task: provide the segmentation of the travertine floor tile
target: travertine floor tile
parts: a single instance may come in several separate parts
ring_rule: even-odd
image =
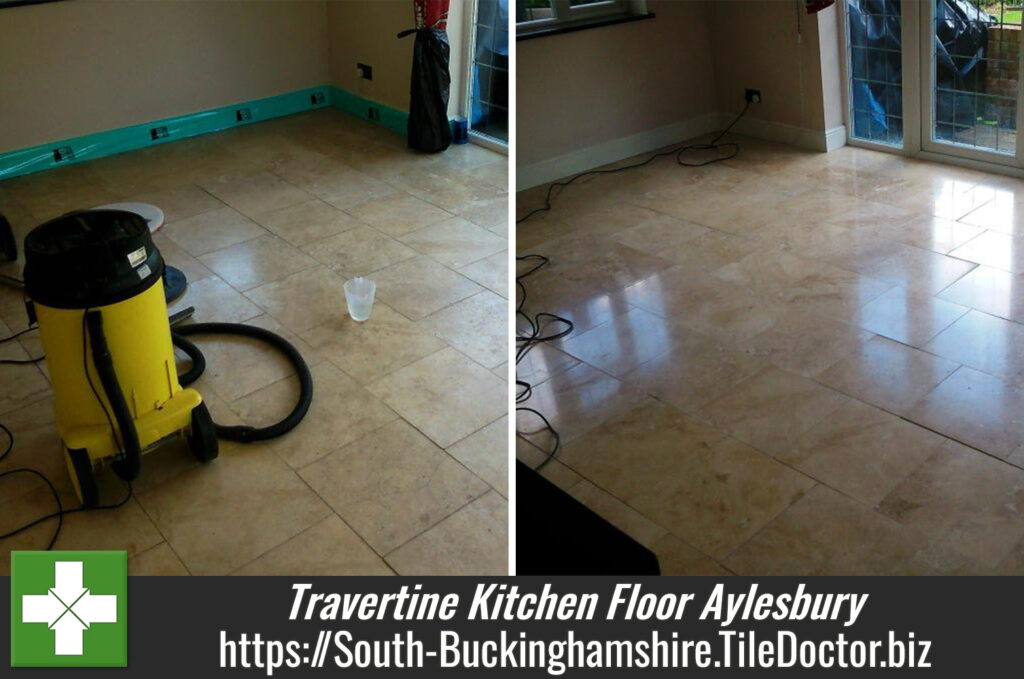
[[[814,485],[812,480],[780,464],[768,456],[726,437],[724,433],[706,426],[663,404],[648,401],[568,444],[560,457],[563,462],[659,524],[711,556],[724,557]]]
[[[293,274],[316,266],[317,261],[275,236],[268,234],[209,253],[200,257],[199,261],[237,290],[245,291],[267,283],[279,280]]]
[[[1003,378],[1009,383],[1018,385],[1024,382],[1024,326],[973,309],[924,346],[925,350],[978,370]]]
[[[505,575],[508,571],[507,519],[508,515],[507,501],[492,490],[458,511],[437,525],[399,548],[387,556],[387,560],[398,573],[405,575]]]
[[[593,329],[582,333],[573,333],[562,341],[560,349],[616,377],[621,377],[641,364],[665,353],[672,353],[683,338],[693,334],[672,321],[640,309],[633,309]]]
[[[389,575],[394,574],[387,565],[357,534],[335,515],[332,515],[236,571],[235,575],[326,576],[351,575]]]
[[[268,230],[297,247],[302,247],[360,226],[361,222],[331,205],[316,199],[267,212],[254,215],[253,219]]]
[[[908,418],[943,434],[1000,458],[1006,458],[1024,442],[1024,393],[999,379],[968,367],[961,367],[929,393],[906,414]]]
[[[894,413],[901,414],[906,413],[925,395],[957,369],[959,364],[881,337],[876,337],[870,341],[858,352],[819,375],[817,380],[841,392]]]
[[[983,266],[979,266],[939,293],[939,297],[950,302],[982,311],[999,317],[1018,322],[1024,322],[1024,279],[1021,275]]]
[[[770,368],[738,384],[723,395],[701,408],[697,415],[759,450],[781,458],[787,454],[801,435],[849,401],[847,397],[811,380],[774,368]]]
[[[1024,239],[1018,236],[1012,236],[990,230],[984,232],[952,251],[950,255],[967,261],[1011,272],[1024,272]]]
[[[131,556],[143,552],[161,542],[162,538],[154,524],[133,498],[119,509],[100,512],[82,512],[69,514],[64,517],[63,528],[53,549],[70,551],[85,550],[124,550]],[[36,518],[48,515],[56,510],[54,498],[49,488],[42,486],[0,504],[0,535],[21,526]],[[24,532],[6,539],[0,552],[0,573],[10,575],[10,552],[16,550],[45,550],[55,530],[54,522],[46,521]],[[115,503],[123,499],[126,491],[120,481],[100,490],[110,492],[101,496],[104,500]],[[74,496],[70,493],[61,495],[65,508],[77,506]]]
[[[935,573],[937,568],[926,558],[926,545],[923,537],[863,505],[829,488],[819,485],[772,522],[724,561],[724,565],[740,575],[922,575]]]
[[[584,479],[568,489],[569,494],[600,516],[646,547],[651,548],[669,532],[664,527],[660,526],[589,481]]]
[[[376,302],[370,318],[363,322],[353,321],[347,314],[337,316],[323,324],[302,333],[302,338],[324,357],[330,360],[347,374],[362,384],[367,384],[402,367],[444,348],[445,343],[381,302]]]
[[[516,366],[517,379],[534,384],[538,384],[559,373],[564,372],[579,364],[579,360],[560,350],[550,343],[535,344],[522,358]]]
[[[507,384],[454,349],[448,348],[413,363],[369,385],[369,390],[440,446],[445,448],[491,422],[506,411],[507,397]]]
[[[981,233],[984,229],[964,223],[926,215],[898,225],[887,224],[873,227],[872,233],[878,236],[942,254],[949,254]]]
[[[302,470],[300,474],[321,497],[380,554],[386,554],[444,519],[461,507],[487,491],[488,486],[407,423],[399,420],[342,448]]]
[[[862,307],[856,315],[855,324],[869,331],[915,347],[922,347],[934,337],[967,313],[969,309],[920,292],[915,292],[898,285]]]
[[[165,541],[128,559],[128,571],[130,575],[188,576],[189,572],[170,548]]]
[[[567,490],[581,481],[580,475],[563,464],[556,458],[552,458],[538,470],[539,474],[563,490]],[[547,459],[550,451],[543,451],[522,437],[516,435],[516,459],[531,468],[535,469]]]
[[[485,290],[434,313],[419,322],[421,326],[485,367],[492,368],[507,360],[509,336],[507,325],[508,311],[508,300],[489,291]]]
[[[508,417],[505,415],[449,447],[447,452],[505,497],[508,498]]]
[[[941,436],[859,401],[850,400],[803,435],[787,454],[781,457],[782,461],[818,480],[870,506],[874,506],[933,453],[944,440]]]
[[[679,266],[637,283],[625,290],[625,298],[631,304],[644,310],[666,318],[674,318],[687,327],[727,343],[739,343],[771,327],[787,311],[782,303],[777,303],[755,291],[729,281],[690,272]]]
[[[377,297],[409,319],[418,320],[454,303],[478,293],[483,290],[478,284],[438,263],[429,257],[421,255],[378,271],[372,277],[377,286]]]
[[[330,267],[346,278],[365,276],[375,271],[416,256],[417,252],[370,226],[357,226],[342,233],[308,245],[303,250],[320,262]]]
[[[957,255],[948,256],[925,250],[909,247],[902,247],[890,256],[879,260],[863,268],[862,272],[867,276],[883,281],[904,286],[919,292],[933,294],[939,292],[976,268],[974,262],[957,259]]]
[[[533,386],[533,395],[524,405],[543,413],[560,435],[563,444],[636,405],[645,398],[640,390],[605,374],[585,363],[581,363],[573,368],[550,377],[547,381]],[[521,412],[517,414],[517,430],[524,437],[545,450],[549,449],[549,436],[543,427],[543,423],[532,413]]]
[[[192,320],[196,322],[243,322],[261,315],[262,311],[246,297],[215,275],[196,281],[190,281],[183,296],[168,307],[168,313],[173,314],[188,307],[195,307]]]
[[[507,249],[507,240],[485,229],[460,218],[452,218],[431,225],[415,231],[407,233],[399,237],[402,242],[420,252],[429,255],[439,262],[453,269],[461,267],[484,258],[497,252]]]
[[[314,398],[306,417],[289,435],[271,441],[268,446],[292,467],[298,469],[357,439],[384,426],[397,418],[396,413],[328,361],[311,367],[314,390]],[[290,412],[299,395],[298,380],[294,376],[275,383],[234,402],[232,407],[244,422],[253,426],[266,426],[278,421]]]
[[[349,207],[346,211],[355,217],[377,228],[381,231],[393,237],[398,237],[424,227],[450,218],[451,214],[431,204],[409,195],[401,194]]]
[[[208,192],[192,183],[154,190],[142,190],[125,194],[124,200],[130,202],[146,202],[157,206],[164,212],[165,222],[170,222],[194,216],[209,211],[222,208],[225,204]]]
[[[325,267],[320,266],[297,273],[281,280],[261,286],[247,292],[246,296],[258,305],[292,332],[299,333],[333,320],[346,313],[342,277]]]
[[[708,228],[666,215],[658,215],[612,235],[611,240],[648,254],[657,255],[662,251],[671,250],[702,236],[712,233]]]
[[[621,378],[628,384],[633,385],[647,393],[686,412],[695,413],[705,404],[730,390],[735,384],[768,367],[765,361],[729,347],[692,331],[687,333],[680,333],[674,348],[644,363]]]
[[[229,207],[224,207],[167,224],[161,231],[171,240],[190,254],[197,257],[231,245],[243,242],[267,233],[267,231],[244,215]]]
[[[280,178],[269,173],[231,175],[200,182],[202,187],[220,200],[246,215],[251,216],[301,203],[310,200],[310,195]]]
[[[1024,471],[953,442],[948,442],[895,489],[880,505],[880,511],[904,525],[909,526],[984,563],[995,565],[1007,556],[1024,533]]]
[[[152,490],[138,494],[138,500],[174,550],[193,574],[226,574],[236,569],[328,516],[330,509],[270,450],[260,446],[225,446],[222,442],[222,452],[215,462],[183,473]]]
[[[160,253],[166,264],[181,269],[189,282],[194,282],[214,274],[197,259],[191,255],[171,240],[162,230],[153,234],[153,241]]]
[[[458,270],[461,274],[507,299],[508,295],[508,252],[504,250],[462,267]]]
[[[855,352],[874,337],[872,333],[844,323],[808,314],[785,314],[766,330],[738,344],[738,348],[756,357],[762,357],[784,370],[807,377],[813,377]]]
[[[38,365],[0,365],[0,414],[20,407],[31,401],[43,397],[49,390],[50,384]],[[32,357],[17,340],[0,344],[0,360],[27,360]],[[0,320],[0,338],[8,338],[14,333]],[[0,451],[6,447],[6,443],[0,434]]]
[[[661,575],[689,576],[726,576],[731,574],[712,559],[692,547],[673,535],[668,534],[656,540],[651,547],[658,559]]]

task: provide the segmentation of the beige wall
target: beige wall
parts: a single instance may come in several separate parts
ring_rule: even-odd
[[[819,24],[817,16],[807,16],[800,4],[792,0],[719,0],[709,4],[709,16],[719,110],[723,112],[738,112],[744,105],[744,87],[760,88],[764,103],[750,108],[747,117],[814,130],[825,130],[819,39]],[[798,20],[802,35],[798,40]]]
[[[0,10],[0,152],[324,84],[329,81],[326,12],[324,2],[152,0],[145,2],[98,0],[78,0]]]
[[[397,32],[414,27],[413,0],[329,0],[327,4],[331,82],[338,87],[400,110],[408,111],[414,35],[398,40]],[[469,0],[451,0],[448,27],[449,41],[451,46],[450,67],[452,79],[449,112],[455,114],[461,111],[464,31],[464,20],[468,19],[466,9]],[[357,62],[373,66],[373,81],[358,78],[356,67]]]
[[[647,5],[657,18],[517,42],[517,152],[519,165],[530,164],[604,142],[661,127],[717,110],[706,7],[705,3],[670,0],[651,0]]]

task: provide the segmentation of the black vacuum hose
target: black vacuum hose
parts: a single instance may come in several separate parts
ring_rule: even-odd
[[[172,340],[175,346],[182,350],[192,361],[192,367],[179,377],[180,384],[185,387],[198,379],[205,369],[206,362],[199,348],[184,337],[192,335],[239,335],[253,338],[271,344],[283,353],[293,365],[299,380],[300,392],[298,400],[292,411],[278,423],[265,427],[216,425],[218,438],[245,443],[271,439],[285,434],[299,424],[307,412],[313,398],[313,384],[310,371],[302,356],[295,347],[281,336],[259,327],[244,324],[211,322],[180,325],[172,328]]]
[[[141,466],[141,448],[134,422],[119,384],[103,329],[103,320],[101,311],[86,311],[84,318],[88,331],[93,362],[120,432],[124,454],[123,458],[114,462],[112,466],[119,477],[128,482],[135,480],[139,474]]]

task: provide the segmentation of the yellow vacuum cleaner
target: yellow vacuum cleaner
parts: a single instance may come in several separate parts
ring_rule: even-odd
[[[147,222],[137,214],[116,210],[92,210],[67,214],[37,227],[25,238],[25,284],[30,320],[37,320],[55,396],[56,420],[74,489],[85,507],[98,504],[95,470],[108,463],[122,480],[130,482],[139,476],[142,454],[171,439],[185,437],[193,454],[204,463],[218,457],[218,437],[246,442],[279,436],[299,424],[312,399],[312,382],[308,368],[295,348],[282,338],[260,328],[238,324],[208,323],[185,325],[171,332],[162,282],[164,262],[151,237]],[[183,337],[187,334],[243,334],[272,343],[288,356],[300,377],[300,399],[290,416],[269,428],[216,426],[198,391],[186,386],[200,377],[206,364],[199,349]],[[192,359],[192,368],[180,377],[176,370],[175,344]]]

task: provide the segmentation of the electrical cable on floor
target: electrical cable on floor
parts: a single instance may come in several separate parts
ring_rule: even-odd
[[[35,364],[43,360],[46,356],[40,356],[36,358],[26,359],[0,359],[0,365],[26,365]],[[30,326],[30,327],[4,338],[0,338],[0,344],[2,344],[13,340],[33,330],[37,330],[37,326]]]
[[[641,162],[619,167],[586,171],[563,181],[554,182],[548,186],[543,206],[532,210],[516,221],[517,225],[540,213],[551,210],[552,193],[557,188],[564,188],[585,177],[589,176],[618,173],[646,166],[658,158],[674,155],[679,166],[697,168],[728,160],[738,155],[740,148],[738,142],[720,142],[746,114],[750,106],[749,100],[732,122],[708,143],[689,144],[653,154]],[[523,311],[526,298],[526,288],[522,281],[549,263],[549,259],[543,255],[529,254],[516,257],[517,261],[537,261],[538,263],[523,273],[516,276],[517,291],[522,297],[516,308],[516,317],[525,319],[531,329],[528,335],[516,335],[517,348],[515,361],[517,366],[533,347],[541,343],[559,339],[571,333],[575,327],[571,320],[551,313],[541,312],[532,317]],[[547,418],[538,410],[521,405],[532,396],[533,385],[517,377],[516,410],[535,414],[545,425],[535,433],[546,430],[550,431],[554,439],[554,444],[543,461],[534,470],[539,470],[554,458],[560,446],[560,436]],[[718,151],[726,148],[726,154],[700,161],[689,161],[684,156],[695,151]],[[562,331],[545,336],[542,331],[546,325],[542,319],[548,319],[548,323],[560,323],[565,326]]]
[[[643,161],[635,164],[612,168],[589,170],[573,176],[567,180],[554,182],[548,186],[543,206],[532,210],[515,222],[522,223],[537,214],[551,210],[552,193],[554,189],[567,187],[582,178],[589,176],[618,173],[646,166],[658,158],[674,155],[679,166],[698,168],[731,159],[738,155],[741,146],[736,142],[719,143],[744,116],[751,105],[748,100],[742,110],[730,124],[708,143],[689,144],[669,150],[653,154]],[[697,162],[684,160],[684,155],[694,151],[716,151],[721,149],[729,149],[728,154]]]
[[[517,345],[515,359],[516,367],[537,344],[556,340],[568,335],[575,329],[572,321],[563,317],[546,312],[541,312],[531,316],[523,310],[527,296],[526,289],[523,280],[548,264],[550,260],[544,256],[536,254],[517,256],[517,261],[534,261],[539,262],[523,273],[516,276],[516,285],[520,298],[516,310],[516,317],[526,321],[530,329],[528,334],[516,334]],[[538,410],[523,405],[532,395],[532,384],[517,377],[516,386],[519,390],[516,395],[516,412],[528,412],[538,416],[545,426],[532,434],[545,430],[550,431],[555,442],[543,461],[533,469],[540,470],[554,458],[560,447],[560,436],[547,418]],[[545,335],[543,330],[551,323],[563,324],[564,328],[560,331]],[[546,324],[543,319],[549,319]]]
[[[300,384],[300,395],[291,412],[281,421],[265,427],[215,425],[219,438],[247,443],[274,438],[290,431],[302,420],[311,404],[313,389],[311,373],[300,353],[285,339],[260,327],[231,323],[198,323],[176,327],[172,332],[172,342],[192,360],[191,368],[179,376],[180,385],[186,386],[198,380],[207,365],[200,349],[186,339],[185,335],[222,334],[247,336],[270,344],[280,351],[292,363]],[[54,485],[46,476],[34,469],[19,468],[0,473],[0,479],[13,474],[31,474],[43,480],[50,489],[57,506],[57,510],[18,528],[0,535],[0,540],[14,536],[52,518],[58,518],[58,524],[47,548],[51,550],[61,533],[64,515],[84,511],[117,509],[127,503],[132,496],[132,484],[126,481],[127,494],[119,503],[65,509]],[[118,459],[123,462],[126,455],[112,416],[102,399],[89,371],[87,317],[91,309],[86,309],[82,316],[83,336],[83,366],[89,387],[103,411],[118,450]],[[1,463],[14,447],[14,435],[8,428],[0,425],[9,438],[7,449],[0,457]],[[32,364],[43,360],[45,356],[27,360],[3,360],[0,364]],[[190,308],[169,318],[172,324],[192,314]],[[1,344],[37,328],[33,326],[9,337],[0,339]]]
[[[47,551],[53,548],[62,530],[64,515],[88,511],[119,509],[132,498],[133,488],[131,482],[125,482],[127,490],[125,497],[117,503],[106,505],[82,506],[65,510],[58,491],[52,481],[41,472],[30,468],[14,468],[0,473],[0,479],[17,474],[28,474],[40,478],[50,490],[57,507],[56,511],[38,518],[26,524],[0,535],[0,541],[12,537],[53,518],[57,518],[57,525],[46,549]],[[86,322],[87,309],[83,317],[83,366],[87,380],[92,391],[104,413],[119,451],[120,457],[124,455],[123,448],[117,435],[117,430],[114,426],[112,417],[94,385],[88,369],[88,348]],[[0,464],[12,452],[15,440],[13,432],[0,422],[0,429],[8,436],[8,445],[0,457]],[[29,328],[0,342],[9,340],[34,328]],[[41,360],[45,357],[40,357],[34,361]]]

